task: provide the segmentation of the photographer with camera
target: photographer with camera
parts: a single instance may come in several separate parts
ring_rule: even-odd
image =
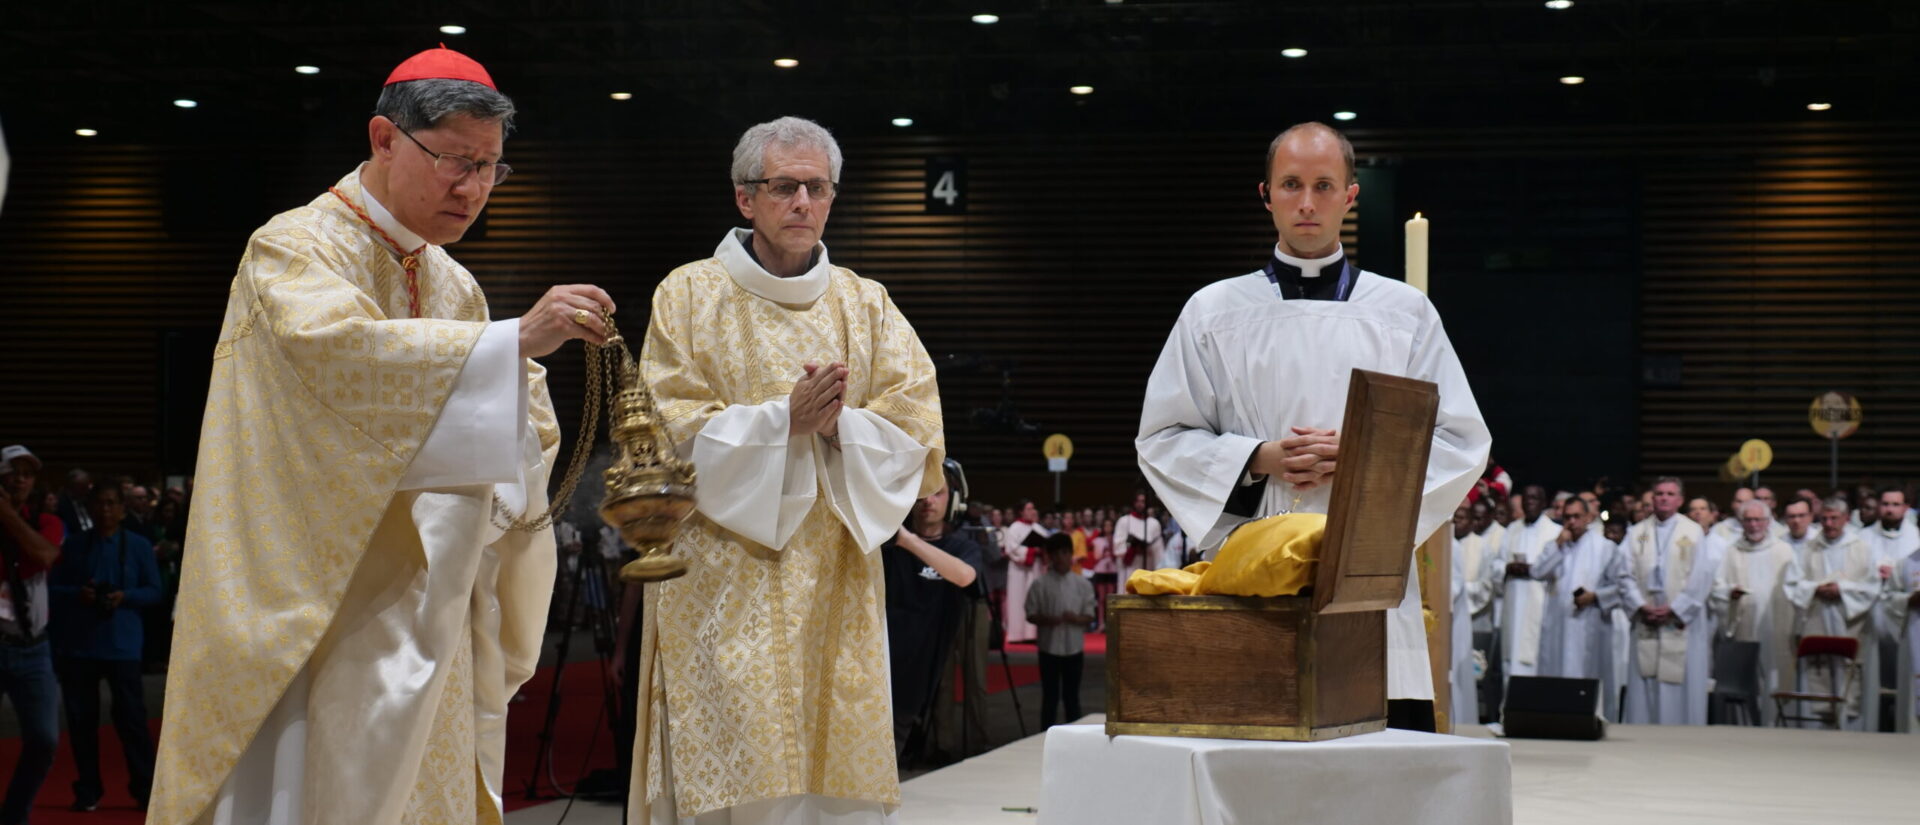
[[[111,695],[113,722],[124,752],[129,778],[128,792],[139,806],[145,808],[153,780],[154,745],[149,732],[141,678],[144,631],[141,608],[160,603],[163,593],[155,551],[147,539],[123,527],[126,509],[120,484],[100,484],[93,487],[85,503],[93,529],[68,537],[48,581],[53,609],[52,633],[56,671],[65,697],[67,721],[78,778],[74,784],[73,811],[95,811],[104,792],[99,766],[99,682],[106,680]]]
[[[985,629],[976,610],[983,593],[984,553],[980,545],[955,528],[960,510],[955,491],[958,464],[948,461],[948,483],[916,503],[905,524],[881,549],[886,579],[886,601],[896,753],[910,754],[921,750],[937,695],[952,696],[952,689],[938,690],[952,669],[949,654],[961,639],[963,667],[973,674],[984,674],[985,639],[977,631]],[[979,702],[976,691],[984,692],[984,678],[967,683],[968,702]]]

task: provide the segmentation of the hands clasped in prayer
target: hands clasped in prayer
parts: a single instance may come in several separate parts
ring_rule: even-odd
[[[519,321],[520,356],[531,358],[543,357],[555,351],[568,340],[577,338],[597,345],[606,344],[608,330],[601,311],[612,313],[616,306],[607,293],[596,286],[586,284],[556,285],[548,290]]]
[[[819,434],[832,442],[837,439],[838,415],[844,405],[843,397],[849,372],[845,363],[835,362],[823,368],[809,361],[803,367],[805,375],[796,382],[789,398],[790,434],[798,435]]]
[[[1277,476],[1291,484],[1299,491],[1311,490],[1330,481],[1336,467],[1339,448],[1339,436],[1336,430],[1294,426],[1289,429],[1295,435],[1276,441],[1263,442],[1256,450],[1250,470],[1254,476]]]

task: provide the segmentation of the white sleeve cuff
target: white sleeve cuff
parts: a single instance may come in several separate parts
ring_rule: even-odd
[[[786,398],[762,404],[729,406],[711,418],[692,441],[691,457],[700,478],[699,512],[725,529],[774,550],[782,549],[815,503],[818,487],[812,437],[792,438]]]
[[[843,408],[838,417],[839,450],[823,446],[817,451],[832,510],[865,551],[872,551],[893,536],[917,499],[928,449],[884,418],[868,410]]]
[[[528,399],[525,360],[519,356],[518,318],[489,323],[475,344],[432,430],[410,465],[399,486],[400,490],[445,488],[487,483],[516,483],[521,480],[522,444],[528,418]]]

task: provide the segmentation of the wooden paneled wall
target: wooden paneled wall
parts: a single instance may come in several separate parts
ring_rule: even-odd
[[[1116,502],[1137,480],[1131,443],[1144,381],[1181,303],[1199,285],[1258,267],[1272,245],[1272,228],[1254,193],[1267,134],[1053,135],[853,138],[827,239],[836,261],[886,284],[939,363],[951,451],[966,464],[980,498],[1051,497],[1039,449],[1045,433],[1067,431],[1077,444],[1065,495],[1072,504]],[[1638,330],[1648,352],[1682,358],[1680,385],[1642,387],[1639,460],[1645,470],[1704,478],[1747,435],[1774,438],[1784,479],[1825,470],[1802,413],[1816,389],[1851,389],[1867,403],[1867,427],[1842,450],[1851,467],[1894,475],[1920,461],[1920,421],[1911,409],[1920,381],[1903,360],[1914,353],[1915,207],[1920,196],[1920,132],[1910,128],[1694,128],[1353,134],[1363,159],[1441,175],[1454,158],[1603,158],[1644,170],[1643,209],[1646,293]],[[358,159],[352,145],[266,154],[231,146],[151,147],[82,144],[62,148],[16,147],[12,185],[0,217],[0,271],[7,293],[0,343],[13,391],[0,407],[0,442],[28,442],[54,466],[146,474],[188,471],[190,451],[164,437],[161,340],[169,329],[205,335],[217,324],[245,235],[268,215],[316,196]],[[621,319],[637,333],[652,286],[675,265],[706,256],[736,218],[725,179],[730,139],[608,144],[509,143],[516,176],[496,193],[479,236],[452,248],[487,288],[496,318],[519,314],[550,283],[588,281],[605,285],[622,304]],[[938,154],[968,158],[969,212],[931,216],[922,209],[924,160]],[[578,414],[580,351],[571,347],[548,359],[564,421]],[[974,426],[971,413],[1006,399],[1039,430],[1031,435]],[[1502,335],[1518,340],[1555,317],[1517,307]],[[1445,187],[1428,186],[1429,210],[1446,210]],[[1371,269],[1397,275],[1399,262],[1362,259]],[[1456,344],[1479,331],[1453,327]]]

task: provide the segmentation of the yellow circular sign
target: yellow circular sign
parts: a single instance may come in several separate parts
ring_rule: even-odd
[[[1740,462],[1750,474],[1766,470],[1770,466],[1773,456],[1772,448],[1766,441],[1758,439],[1750,439],[1741,446],[1739,454]]]
[[[1825,393],[1813,399],[1809,409],[1809,423],[1820,436],[1833,440],[1843,439],[1858,431],[1863,415],[1862,407],[1858,399],[1847,393],[1835,391]]]
[[[1048,437],[1043,444],[1043,454],[1045,458],[1064,460],[1072,458],[1073,446],[1071,439],[1067,435],[1057,433]]]

